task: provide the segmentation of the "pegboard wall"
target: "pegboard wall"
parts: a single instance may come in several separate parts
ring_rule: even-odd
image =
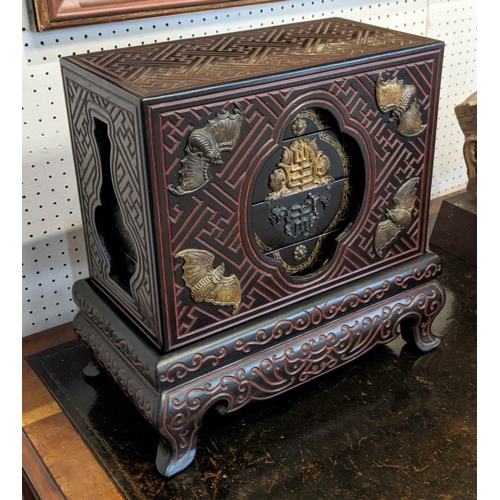
[[[76,313],[71,296],[71,288],[75,280],[88,276],[86,256],[59,61],[62,56],[129,46],[194,37],[335,16],[341,17],[442,40],[446,43],[439,110],[432,196],[437,197],[466,187],[467,177],[462,151],[464,138],[454,114],[454,107],[476,91],[476,5],[474,0],[392,0],[379,3],[362,0],[301,0],[263,4],[76,28],[69,28],[38,33],[30,31],[25,4],[23,8],[23,87],[22,91],[23,113],[23,337],[71,321]]]

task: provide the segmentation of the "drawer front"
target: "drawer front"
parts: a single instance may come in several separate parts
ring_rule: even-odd
[[[147,108],[153,167],[153,197],[158,205],[157,226],[161,243],[163,284],[168,346],[173,347],[221,332],[265,313],[424,253],[442,52],[436,49],[425,53],[330,70],[311,75],[285,78],[278,82],[244,87],[238,93],[218,94],[151,105]],[[329,167],[318,181],[323,156],[327,156]]]
[[[344,134],[337,130],[337,122],[327,110],[320,107],[307,107],[299,112],[291,113],[276,153],[270,155],[260,168],[252,187],[253,191],[252,206],[250,212],[250,224],[258,247],[268,258],[280,261],[287,273],[296,276],[308,276],[321,268],[326,260],[332,256],[336,245],[335,239],[347,225],[352,208],[360,203],[364,177],[363,160],[357,155],[357,165],[349,149],[345,147]],[[350,167],[352,163],[357,174],[354,192],[350,180]]]

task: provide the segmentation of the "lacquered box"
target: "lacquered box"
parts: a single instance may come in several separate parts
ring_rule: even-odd
[[[425,250],[443,48],[443,42],[337,18],[333,18],[234,33],[77,55],[61,59],[90,275],[74,284],[73,297],[80,310],[74,321],[75,332],[161,436],[156,465],[161,473],[169,476],[185,468],[194,458],[197,434],[204,414],[213,404],[223,411],[233,411],[253,400],[269,398],[325,373],[400,335],[425,351],[440,344],[429,328],[445,302],[444,292],[437,279],[442,269],[438,256]]]

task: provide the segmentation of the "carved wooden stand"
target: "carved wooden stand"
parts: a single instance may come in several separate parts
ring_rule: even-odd
[[[159,355],[132,330],[106,303],[86,280],[78,281],[74,287],[74,301],[81,309],[74,321],[75,331],[84,344],[91,349],[97,360],[131,399],[146,419],[160,434],[156,463],[158,470],[168,477],[189,466],[195,455],[197,439],[203,416],[210,407],[216,406],[222,413],[236,411],[251,401],[271,398],[352,361],[377,345],[389,342],[401,333],[406,342],[412,342],[423,352],[439,346],[440,340],[431,333],[431,324],[444,305],[445,297],[443,289],[436,279],[442,271],[438,257],[431,253],[386,272],[380,272],[353,287],[342,287],[330,293],[320,295],[302,307],[289,308],[263,321],[256,321],[234,331],[166,355]]]
[[[377,345],[391,341],[399,332],[424,352],[439,344],[429,328],[444,303],[444,292],[437,281],[441,268],[438,257],[426,251],[427,230],[443,42],[336,18],[238,33],[72,56],[61,60],[91,277],[74,285],[74,300],[80,310],[74,321],[75,331],[161,437],[157,458],[158,471],[170,477],[192,462],[201,421],[208,408],[215,405],[223,411],[233,412],[251,401],[273,397],[350,361]],[[87,376],[96,375],[96,363],[84,369]]]

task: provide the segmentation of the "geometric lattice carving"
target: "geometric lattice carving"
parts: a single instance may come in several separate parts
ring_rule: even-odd
[[[316,25],[307,22],[272,28],[266,28],[233,34],[221,47],[220,40],[217,36],[202,37],[198,39],[148,45],[133,49],[123,48],[112,52],[100,52],[76,56],[73,60],[83,67],[91,70],[114,82],[119,82],[120,86],[140,97],[150,97],[156,95],[177,92],[195,86],[212,85],[215,81],[219,84],[246,78],[250,79],[272,73],[278,68],[289,71],[330,63],[333,59],[339,59],[368,56],[379,52],[421,45],[423,41],[421,37],[377,28],[346,20],[333,18]]]
[[[276,306],[283,301],[291,302],[304,298],[304,289],[274,270],[267,268],[255,269],[255,258],[249,251],[252,242],[243,241],[237,225],[248,216],[240,209],[245,202],[243,194],[252,181],[249,172],[258,171],[265,158],[250,158],[248,150],[251,142],[253,151],[265,151],[265,143],[273,134],[273,126],[290,104],[304,92],[298,86],[266,92],[258,92],[237,101],[250,127],[259,131],[260,141],[243,135],[227,163],[217,173],[211,188],[195,193],[189,204],[184,205],[175,197],[170,197],[164,222],[169,224],[173,253],[180,251],[189,234],[193,235],[190,246],[208,249],[226,263],[226,271],[239,275],[242,288],[242,300],[237,316]],[[378,223],[385,218],[385,211],[398,187],[411,177],[422,176],[421,186],[430,181],[429,174],[424,171],[426,145],[424,133],[408,142],[393,129],[381,116],[373,95],[373,86],[380,71],[376,70],[344,77],[335,77],[334,73],[325,75],[325,80],[307,87],[312,99],[317,95],[334,96],[340,110],[345,105],[351,112],[343,119],[363,137],[372,162],[368,167],[373,184],[368,207],[349,240],[339,243],[334,262],[316,285],[322,289],[335,286],[346,277],[366,269],[375,270],[382,265],[373,248],[373,234]],[[191,130],[191,123],[205,123],[211,116],[205,106],[189,106],[182,108],[176,103],[175,121],[171,116],[168,105],[157,109],[156,121],[151,125],[162,132],[162,142],[166,153],[162,157],[162,175],[175,182],[183,153],[183,139]],[[230,318],[230,313],[223,308],[203,308],[186,300],[189,296],[183,293],[183,287],[177,284],[170,290],[175,302],[171,316],[177,318],[176,335],[170,339],[171,344],[184,343],[194,335],[198,336],[223,326]],[[418,216],[418,204],[412,222],[405,233],[388,252],[386,260],[396,256],[416,254],[423,249],[423,226]],[[423,64],[407,64],[405,69],[422,90],[420,102],[422,113],[426,113],[429,107],[429,96],[435,60]],[[221,112],[232,108],[231,100],[212,103],[211,109]],[[169,261],[172,282],[178,282],[179,262]],[[315,293],[314,283],[308,283],[308,293]]]
[[[91,91],[67,77],[66,85],[74,145],[75,160],[80,187],[83,193],[82,200],[82,216],[88,253],[90,275],[101,288],[112,296],[119,299],[131,315],[141,322],[147,333],[155,343],[160,344],[161,333],[159,327],[157,300],[153,261],[152,236],[145,221],[148,212],[147,183],[141,168],[137,112],[125,101],[122,106]],[[107,124],[109,137],[113,138],[110,154],[111,174],[117,201],[123,215],[123,223],[137,252],[137,268],[130,279],[130,296],[110,277],[110,262],[101,244],[94,218],[96,211],[101,204],[99,197],[103,181],[98,152],[93,138],[94,118]]]

